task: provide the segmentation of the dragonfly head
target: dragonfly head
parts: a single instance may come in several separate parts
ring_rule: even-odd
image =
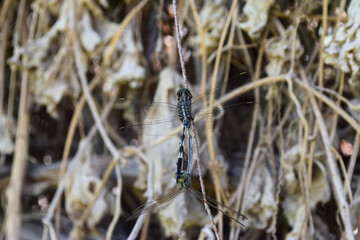
[[[190,99],[192,98],[192,94],[190,92],[187,88],[182,88],[178,90],[177,93],[178,100],[180,100],[180,98],[185,98]]]
[[[177,187],[179,190],[185,188],[183,189],[187,189],[191,187],[191,176],[185,171],[181,171],[180,174],[176,172],[174,175],[174,179],[175,178],[177,183]]]

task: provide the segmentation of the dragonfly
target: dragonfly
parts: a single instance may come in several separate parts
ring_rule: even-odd
[[[144,136],[157,136],[166,135],[173,131],[178,125],[179,119],[182,125],[182,130],[180,140],[180,145],[178,155],[178,159],[177,176],[180,176],[180,170],[186,136],[187,136],[188,154],[190,158],[189,163],[191,166],[191,137],[190,128],[194,121],[196,122],[195,130],[204,130],[204,127],[208,127],[212,128],[214,126],[205,126],[206,118],[211,115],[216,119],[218,119],[224,114],[225,110],[234,109],[244,104],[254,104],[254,102],[238,102],[222,106],[218,106],[214,109],[203,109],[203,102],[218,94],[222,90],[222,86],[211,90],[210,90],[194,98],[192,96],[191,92],[186,88],[181,88],[176,92],[177,100],[177,104],[168,102],[162,102],[142,103],[138,100],[121,98],[120,102],[133,106],[133,109],[140,109],[140,106],[149,106],[156,114],[148,119],[146,118],[142,123],[129,125],[120,127],[120,135],[126,136],[134,134],[133,129],[141,128],[141,134]],[[230,79],[229,82],[236,82],[234,80],[245,74],[240,74]]]
[[[144,136],[162,136],[178,127],[179,118],[183,126],[184,125],[188,126],[189,122],[196,121],[196,129],[204,129],[207,117],[211,115],[216,119],[221,118],[225,112],[233,110],[240,106],[245,104],[250,105],[254,105],[254,101],[236,102],[228,103],[224,105],[218,106],[213,109],[204,109],[204,101],[209,103],[209,99],[215,96],[218,96],[224,86],[220,86],[194,97],[192,95],[188,89],[184,88],[179,89],[176,93],[177,98],[177,102],[170,102],[166,101],[162,102],[149,102],[136,99],[120,98],[118,103],[121,108],[125,108],[130,105],[132,109],[136,109],[137,112],[144,108],[155,112],[155,116],[152,116],[141,121],[131,120],[136,122],[119,127],[120,135],[125,136],[138,137],[137,133],[140,128],[140,134]],[[235,80],[247,75],[242,73],[231,78],[229,82],[237,84]],[[211,128],[212,126],[205,126]]]
[[[194,196],[198,199],[203,202],[204,201],[203,196],[201,192],[193,188],[191,184],[191,175],[190,171],[191,167],[188,163],[186,154],[184,154],[184,159],[180,175],[175,171],[174,177],[176,181],[176,189],[165,195],[151,202],[143,204],[134,210],[131,215],[126,221],[130,221],[135,219],[141,215],[146,214],[168,203],[184,192],[188,192]],[[247,227],[240,221],[248,219],[246,216],[218,201],[206,195],[205,194],[206,201],[209,206],[221,212],[228,217],[237,223],[244,227]]]
[[[184,191],[187,191],[197,198],[203,201],[202,195],[203,194],[191,187],[191,172],[192,158],[191,147],[192,141],[190,129],[194,121],[194,115],[192,111],[192,107],[193,105],[191,92],[186,88],[182,88],[177,91],[177,103],[176,107],[177,117],[182,124],[182,130],[177,162],[177,169],[174,175],[177,185],[177,189],[162,197],[154,201],[141,206],[134,211],[132,216],[128,220],[128,221],[133,219],[144,213],[148,212],[175,198]],[[246,218],[245,216],[230,208],[214,199],[210,198],[209,196],[205,196],[207,204],[217,209],[221,212],[228,216],[236,222],[244,226],[239,219],[239,217]],[[145,123],[144,128],[158,124],[164,124],[162,123],[173,122],[166,120],[160,120]],[[185,158],[184,148],[186,135],[187,137],[187,154],[188,158]],[[205,110],[205,114],[214,114],[213,110],[206,112]],[[231,215],[235,215],[237,217],[232,217]],[[213,94],[212,90],[209,95]],[[220,208],[216,207],[220,205]]]

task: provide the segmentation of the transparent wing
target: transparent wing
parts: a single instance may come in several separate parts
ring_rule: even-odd
[[[133,114],[139,114],[144,111],[144,116],[146,112],[146,117],[142,120],[138,121],[132,120],[136,122],[133,124],[128,124],[119,128],[120,135],[126,136],[137,137],[138,135],[157,136],[161,136],[166,135],[163,133],[174,129],[174,126],[179,126],[181,123],[178,117],[177,108],[175,104],[164,102],[147,102],[141,101],[134,99],[128,99],[120,98],[118,102],[121,104],[122,108],[130,107],[137,112]],[[174,98],[176,97],[174,94]]]
[[[131,215],[126,221],[130,221],[134,219],[143,214],[146,214],[161,206],[175,198],[183,191],[177,189],[151,202],[147,203],[144,204],[135,209],[132,213],[132,217]]]
[[[168,132],[181,125],[178,115],[177,105],[172,103],[164,102],[145,102],[134,99],[128,99],[120,98],[119,101],[123,106],[131,106],[132,108],[149,110],[147,116],[144,120],[144,122],[126,125],[120,128],[120,134],[126,136],[131,135],[135,137],[135,135],[158,136],[164,136]],[[204,93],[192,98],[192,108],[194,113],[196,125],[198,130],[204,130],[207,117],[213,115],[215,119],[219,119],[226,111],[239,111],[244,104],[254,104],[254,102],[236,102],[236,99],[227,104],[203,111],[203,99],[209,100],[213,96],[218,96],[220,91],[222,90],[222,85],[212,90],[209,90]],[[242,74],[233,77],[229,82],[235,82],[233,79],[243,78]],[[177,97],[174,93],[174,102]]]
[[[243,215],[237,211],[229,207],[222,203],[221,203],[214,199],[206,195],[207,204],[221,212],[236,222],[244,227],[247,227],[241,222],[240,222],[239,218],[246,219],[247,219],[246,216]],[[203,197],[202,193],[192,188],[190,188],[188,189],[190,193],[203,202]],[[233,215],[235,215],[235,217],[232,216],[225,212],[228,212]],[[221,205],[221,209],[217,207]]]
[[[193,96],[192,102],[194,110],[195,109],[199,108],[201,105],[201,108],[204,100],[205,100],[208,102],[213,95],[216,100],[216,97],[220,95],[224,87],[222,83],[219,87],[216,87],[206,91],[205,92],[194,97]],[[228,80],[228,84],[235,85],[233,84],[239,85],[239,83],[241,84],[243,84],[244,81],[250,78],[250,76],[249,74],[245,72],[242,72],[233,76]],[[238,84],[236,84],[237,82],[238,82]]]

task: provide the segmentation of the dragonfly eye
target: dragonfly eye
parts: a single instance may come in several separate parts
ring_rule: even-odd
[[[179,97],[179,99],[182,95],[182,90],[181,89],[177,91],[177,97]]]

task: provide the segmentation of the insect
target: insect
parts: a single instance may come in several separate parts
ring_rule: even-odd
[[[169,202],[184,192],[188,192],[194,196],[198,199],[203,202],[203,197],[202,193],[195,189],[191,185],[191,174],[189,174],[191,166],[188,163],[186,154],[184,154],[184,161],[179,176],[177,172],[173,175],[176,181],[176,189],[165,195],[151,202],[142,205],[135,209],[130,217],[125,221],[130,221],[134,219],[143,214],[146,214],[161,206],[162,206]],[[224,214],[242,226],[247,227],[239,219],[248,219],[244,215],[220,202],[206,195],[205,194],[206,201],[209,206],[216,209]]]
[[[148,131],[160,126],[162,131],[167,126],[173,128],[180,119],[182,126],[180,145],[178,153],[177,165],[177,169],[174,176],[177,186],[175,190],[151,202],[145,204],[135,209],[132,216],[127,219],[127,221],[133,220],[142,214],[145,214],[169,202],[183,192],[188,192],[200,200],[204,201],[202,193],[191,187],[192,142],[191,132],[190,129],[195,120],[195,115],[196,115],[197,120],[206,117],[206,115],[217,115],[216,111],[212,110],[205,110],[201,112],[201,114],[193,114],[193,110],[194,106],[198,106],[197,101],[205,98],[206,99],[211,97],[214,91],[211,91],[194,99],[193,98],[191,92],[185,88],[181,88],[176,92],[177,100],[177,104],[163,103],[153,103],[151,106],[167,109],[175,107],[176,111],[173,111],[173,115],[168,118],[164,118],[163,114],[155,114],[159,119],[148,121],[142,124],[131,126],[140,126],[142,129],[145,135]],[[225,205],[210,197],[205,195],[206,202],[210,206],[217,209],[232,219],[243,227],[244,225],[239,218],[246,219],[246,217],[235,210]],[[245,102],[228,105],[218,109],[222,110],[239,106]],[[187,153],[184,152],[185,141],[187,138]],[[202,124],[196,123],[197,127]]]
[[[233,99],[231,103],[227,103],[219,105],[212,109],[204,109],[204,101],[209,103],[209,99],[220,95],[223,90],[223,86],[220,86],[193,97],[189,90],[185,88],[181,88],[176,92],[177,102],[171,102],[171,100],[150,102],[145,100],[126,98],[120,98],[116,105],[123,109],[133,109],[137,112],[131,113],[131,117],[128,116],[128,120],[132,123],[119,127],[120,135],[127,136],[138,137],[138,135],[149,136],[162,136],[176,127],[179,126],[179,120],[183,123],[187,124],[196,119],[196,125],[197,129],[203,129],[206,121],[206,118],[211,115],[216,119],[220,118],[225,112],[229,112],[236,111],[237,108],[245,104],[250,105],[254,105],[254,101],[237,101],[237,99]],[[228,82],[238,86],[238,80],[245,78],[249,75],[244,72],[233,77]],[[148,110],[146,119],[135,119],[144,109]],[[148,111],[152,111],[151,115]]]

